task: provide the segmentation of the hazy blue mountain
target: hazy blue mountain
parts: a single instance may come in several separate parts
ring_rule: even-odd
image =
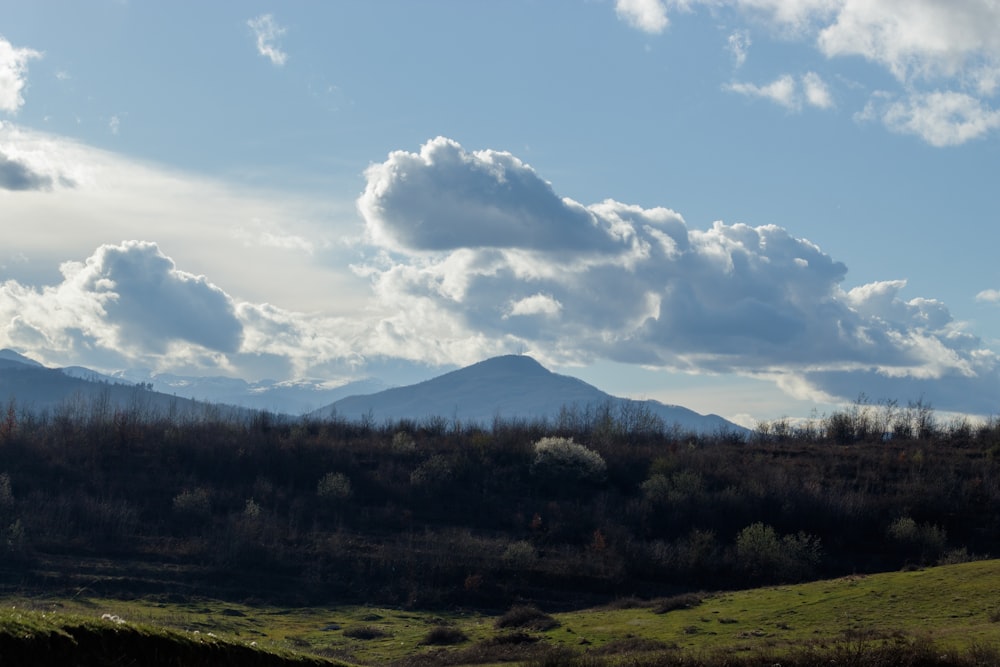
[[[44,367],[40,363],[9,349],[0,349],[0,367],[9,367],[10,364],[18,364],[39,367]]]
[[[496,416],[502,419],[556,419],[564,408],[580,411],[610,406],[616,416],[625,412],[647,411],[661,418],[665,426],[702,433],[712,433],[720,431],[743,432],[743,428],[716,415],[703,415],[686,408],[650,400],[643,401],[614,397],[578,379],[549,371],[531,357],[520,355],[507,355],[486,360],[413,385],[388,389],[377,393],[344,398],[314,412],[311,416],[324,418],[335,415],[349,420],[372,419],[375,423],[403,419],[422,421],[432,416],[490,425]]]
[[[131,383],[81,367],[51,368],[9,350],[1,350],[0,355],[0,399],[5,409],[12,401],[18,411],[65,413],[81,417],[109,417],[117,410],[138,411],[142,416],[207,417],[247,417],[251,412],[236,406],[210,405],[189,399],[150,390],[147,386]]]
[[[157,373],[146,370],[133,370],[116,373],[117,377],[135,383],[149,383],[156,391],[208,402],[236,405],[251,409],[262,410],[291,415],[300,415],[314,410],[346,396],[381,391],[388,386],[377,379],[365,379],[333,386],[327,381],[306,379],[293,381],[264,380],[251,382],[242,379],[217,376],[202,377]]]

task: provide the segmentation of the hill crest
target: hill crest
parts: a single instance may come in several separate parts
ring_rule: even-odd
[[[421,382],[372,394],[349,396],[311,413],[312,417],[325,418],[333,415],[351,420],[366,419],[378,422],[404,419],[419,420],[441,417],[488,425],[498,418],[504,419],[555,420],[567,410],[586,411],[609,407],[616,412],[626,409],[646,411],[661,419],[666,427],[674,426],[699,433],[726,431],[741,432],[743,428],[717,415],[703,415],[682,406],[668,405],[652,400],[641,401],[613,396],[577,378],[552,372],[528,355],[504,355],[487,359]]]

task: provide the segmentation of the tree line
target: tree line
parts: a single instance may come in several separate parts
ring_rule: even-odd
[[[840,412],[797,425],[781,420],[741,433],[693,434],[638,414],[605,409],[566,411],[555,421],[496,420],[487,427],[439,418],[383,423],[284,418],[264,412],[186,417],[125,408],[31,413],[10,402],[0,421],[0,580],[9,589],[88,587],[107,594],[180,593],[304,603],[367,602],[407,605],[463,604],[498,608],[524,598],[568,605],[626,596],[653,597],[694,590],[734,588],[987,557],[1000,554],[1000,422],[939,424],[928,405],[859,402]]]

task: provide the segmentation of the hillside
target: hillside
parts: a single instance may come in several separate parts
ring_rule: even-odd
[[[295,665],[330,664],[319,658],[334,655],[355,664],[436,666],[509,662],[597,667],[628,665],[682,667],[804,665],[993,667],[1000,658],[1000,606],[995,595],[1000,583],[1000,561],[993,560],[865,576],[853,576],[796,585],[646,599],[623,598],[604,606],[557,613],[522,605],[505,612],[446,609],[420,610],[364,606],[286,608],[203,599],[165,602],[159,599],[116,600],[77,596],[70,598],[0,598],[0,655],[13,663],[27,664],[14,658],[31,655],[33,664],[120,664],[130,658],[151,665],[151,656],[162,656],[166,665],[185,664]]]
[[[49,368],[10,350],[0,350],[0,401],[4,401],[4,409],[12,405],[17,412],[57,413],[76,418],[93,417],[98,418],[110,417],[113,412],[127,413],[134,418],[149,418],[155,416],[169,416],[173,418],[248,418],[249,411],[240,407],[210,404],[151,390],[148,385],[125,382],[81,367]]]
[[[487,429],[445,421],[376,424],[335,420],[187,420],[105,411],[0,418],[0,589],[88,590],[105,595],[165,594],[282,601],[287,604],[357,601],[409,606],[459,605],[495,608],[525,599],[575,607],[623,595],[651,596],[704,588],[739,587],[966,560],[1000,553],[1000,425],[934,431],[895,441],[846,439],[844,415],[836,415],[806,431],[757,432],[754,439],[638,429],[600,414],[562,428],[536,422],[500,421]]]
[[[659,427],[700,433],[745,432],[743,428],[716,415],[702,415],[681,406],[668,405],[652,400],[640,401],[615,397],[573,377],[553,373],[530,357],[522,355],[507,355],[489,359],[417,384],[390,389],[372,394],[347,397],[312,413],[314,417],[327,417],[331,415],[351,420],[371,419],[377,423],[387,420],[423,420],[433,417],[490,425],[494,419],[546,420],[553,423],[604,410],[615,416],[631,414],[635,419],[657,419]]]

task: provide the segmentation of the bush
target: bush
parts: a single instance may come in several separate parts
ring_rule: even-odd
[[[183,491],[175,496],[172,501],[174,512],[178,515],[186,519],[197,519],[201,520],[206,519],[211,516],[211,502],[209,492],[203,488],[196,488],[196,489]]]
[[[559,622],[533,605],[519,605],[513,607],[494,622],[498,629],[509,628],[528,629],[536,631],[544,631],[559,627]]]
[[[606,463],[600,454],[582,445],[573,442],[572,438],[546,437],[534,443],[534,460],[531,467],[532,474],[555,481],[570,482],[600,482],[605,479],[607,468]]]
[[[764,581],[798,581],[807,578],[819,563],[821,556],[819,539],[801,532],[796,535],[779,536],[773,527],[757,522],[741,530],[736,539],[736,547],[738,566],[749,574],[751,578]]]
[[[369,640],[381,638],[389,636],[385,630],[377,626],[367,625],[352,627],[344,630],[343,635],[350,638],[365,640]]]
[[[410,475],[410,482],[412,486],[427,490],[434,490],[448,485],[452,478],[453,472],[453,466],[449,458],[442,455],[434,455],[417,467]]]
[[[908,555],[916,557],[923,563],[933,562],[944,553],[947,545],[947,535],[943,528],[926,523],[919,524],[909,516],[904,516],[892,521],[887,530],[887,536],[906,551]]]
[[[528,569],[537,559],[537,553],[535,547],[529,542],[521,540],[511,543],[505,549],[503,555],[503,560],[510,566],[517,569]]]
[[[654,601],[655,605],[653,611],[657,614],[663,614],[678,610],[690,609],[696,607],[702,603],[704,595],[696,593],[685,593],[660,599]]]
[[[353,491],[350,480],[345,474],[337,472],[330,472],[320,479],[317,485],[317,496],[333,500],[345,500],[351,497]]]
[[[433,628],[427,633],[420,644],[427,645],[437,646],[446,645],[455,645],[468,641],[468,637],[461,629],[454,627],[441,625]]]

